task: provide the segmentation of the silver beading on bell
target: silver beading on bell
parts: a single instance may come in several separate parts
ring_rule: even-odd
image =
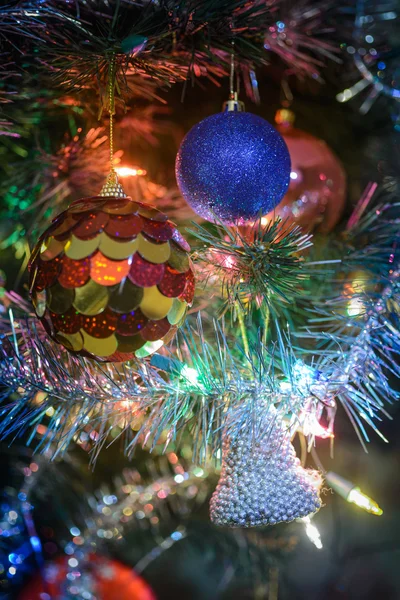
[[[252,439],[248,431],[239,431],[232,441],[227,434],[223,442],[222,455],[222,468],[219,482],[210,502],[210,514],[212,522],[217,525],[235,527],[249,527],[271,525],[280,522],[289,522],[316,512],[321,506],[319,492],[322,482],[320,474],[316,471],[304,469],[301,465],[290,439],[290,433],[277,415],[276,409],[272,406],[262,417],[265,421],[262,428],[263,433],[261,437]]]

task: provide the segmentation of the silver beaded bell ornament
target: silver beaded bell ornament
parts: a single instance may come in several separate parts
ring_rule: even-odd
[[[210,516],[213,523],[220,526],[239,527],[250,527],[270,525],[280,522],[289,522],[316,512],[322,506],[319,494],[322,481],[320,474],[316,471],[304,469],[296,455],[290,440],[290,433],[279,418],[274,407],[270,407],[263,417],[262,436],[252,436],[245,430],[238,431],[232,440],[227,435],[223,441],[222,452],[222,468],[219,482],[210,502]]]

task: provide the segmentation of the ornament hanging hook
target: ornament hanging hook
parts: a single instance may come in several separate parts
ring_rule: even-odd
[[[293,73],[292,69],[287,69],[284,73],[281,83],[280,96],[281,108],[276,112],[275,117],[275,123],[280,126],[289,129],[293,126],[295,119],[295,114],[290,108],[293,101],[293,94],[290,87],[289,82],[289,78]]]
[[[114,51],[109,58],[108,69],[108,96],[109,118],[109,140],[110,162],[110,172],[99,196],[116,197],[127,197],[121,185],[119,184],[114,162],[114,126],[115,104],[116,66],[116,56]]]
[[[114,126],[115,104],[115,59],[115,52],[111,56],[109,66],[108,91],[109,99],[109,138],[110,160],[110,172],[115,174],[114,159]]]
[[[244,103],[238,100],[238,91],[235,92],[235,40],[233,39],[231,43],[232,47],[230,58],[230,73],[229,86],[230,84],[229,100],[223,104],[223,111],[244,111]],[[236,86],[238,90],[239,86],[239,79],[237,79],[237,84]]]
[[[231,55],[230,66],[230,95],[229,99],[234,101],[235,97],[234,83],[235,69],[235,42],[233,39],[231,43],[232,45]]]

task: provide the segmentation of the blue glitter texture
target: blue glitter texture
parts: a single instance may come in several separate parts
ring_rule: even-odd
[[[176,175],[179,187],[184,198],[197,214],[209,221],[216,221],[215,216],[226,224],[237,224],[254,219],[271,211],[278,205],[288,188],[290,177],[290,156],[286,145],[280,134],[266,121],[260,117],[246,112],[227,111],[210,116],[194,126],[185,137],[180,147],[176,161]]]

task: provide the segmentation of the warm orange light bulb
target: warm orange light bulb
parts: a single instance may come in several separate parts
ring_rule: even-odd
[[[146,175],[146,170],[136,167],[123,166],[119,166],[115,168],[116,173],[121,177],[133,177]]]

